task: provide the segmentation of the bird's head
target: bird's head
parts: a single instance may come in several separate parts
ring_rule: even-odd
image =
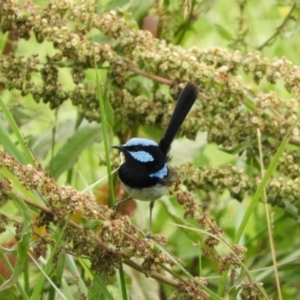
[[[143,138],[132,138],[122,145],[114,146],[112,147],[121,150],[125,157],[125,163],[130,164],[141,164],[151,168],[153,170],[159,170],[166,163],[167,159],[160,149],[156,142],[149,139]]]

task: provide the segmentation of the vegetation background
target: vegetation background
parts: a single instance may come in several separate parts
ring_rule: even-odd
[[[0,106],[0,180],[0,299],[278,299],[300,299],[299,244],[299,214],[300,200],[299,152],[300,46],[299,41],[300,1],[225,0],[221,1],[138,1],[37,1],[2,0],[0,4]],[[145,240],[143,230],[147,227],[148,203],[131,202],[121,208],[121,214],[116,215],[107,207],[126,196],[119,186],[115,171],[119,163],[118,153],[109,146],[124,142],[132,136],[143,136],[159,140],[169,119],[179,92],[189,80],[199,86],[200,91],[197,103],[182,127],[181,134],[186,136],[173,142],[171,163],[180,174],[182,183],[174,192],[156,203],[154,210],[153,240]]]

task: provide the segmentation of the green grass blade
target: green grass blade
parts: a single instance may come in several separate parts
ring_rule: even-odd
[[[111,141],[113,134],[112,135],[113,119],[113,111],[108,100],[109,81],[106,81],[102,92],[100,87],[96,61],[95,62],[96,77],[97,87],[97,93],[99,101],[100,112],[102,128],[104,144],[106,165],[107,169],[108,178],[110,195],[109,199],[109,203],[111,207],[115,204],[114,186],[113,181],[112,172],[110,163]],[[122,263],[119,270],[119,277],[121,284],[121,288],[123,300],[127,300],[127,292],[125,282],[125,278]]]
[[[64,294],[66,297],[66,299],[71,300],[75,300],[75,297],[74,299],[73,294],[66,280],[64,279],[66,278],[62,278],[62,287]]]
[[[188,230],[198,232],[202,234],[210,236],[219,241],[223,246],[223,248],[226,248],[234,257],[235,255],[236,260],[240,262],[240,264],[241,268],[246,275],[249,280],[252,280],[252,276],[251,273],[246,266],[240,259],[237,255],[224,240],[218,237],[213,234],[201,229],[192,227],[174,224],[175,225],[181,228],[184,228]],[[258,284],[257,283],[257,287],[266,298],[267,300],[267,295],[264,289]]]
[[[182,265],[177,259],[170,254],[167,250],[157,243],[155,243],[157,248],[163,253],[170,259],[173,261],[174,265],[176,265],[189,279],[193,281],[205,292],[209,295],[210,299],[215,300],[223,300],[220,297],[208,288],[196,280],[195,279]],[[191,228],[191,230],[196,230],[193,228]],[[176,225],[175,223],[174,225]]]
[[[15,294],[14,291],[14,287],[11,287],[9,288],[4,291],[0,291],[0,299],[10,300],[14,300],[17,299]],[[4,280],[0,275],[0,283],[1,285],[4,281]]]
[[[123,300],[127,300],[128,298],[126,286],[124,270],[123,269],[123,264],[121,264],[119,269],[118,272],[119,278],[120,280],[120,284],[122,292]]]
[[[14,270],[14,269],[5,253],[1,247],[0,248],[0,261],[2,261],[5,266],[10,273],[13,274]],[[11,296],[11,291],[16,291],[15,286],[12,286],[8,288],[5,288],[5,290],[0,291],[0,299],[10,299],[9,297]],[[17,281],[16,284],[17,291],[18,291],[21,296],[22,294],[23,299],[25,300],[29,299],[22,285]],[[4,279],[0,276],[0,285],[4,284],[5,283]],[[17,299],[15,297],[11,299]]]
[[[65,230],[68,225],[68,221],[67,221],[64,226],[59,235],[57,238],[55,245],[52,250],[47,262],[43,269],[41,271],[43,276],[40,276],[40,277],[36,284],[32,294],[30,298],[30,300],[34,300],[38,299],[41,294],[44,287],[45,281],[47,277],[48,280],[48,276],[53,268],[53,260],[59,246],[60,246],[63,236],[63,234]]]
[[[293,124],[293,125],[288,131],[278,149],[269,166],[256,191],[246,212],[234,239],[234,243],[238,243],[254,210],[254,209],[258,202],[261,197],[263,191],[266,187],[271,177],[271,176],[275,170],[278,163],[279,159],[283,152],[289,140],[291,134],[293,130],[296,126],[298,121]]]
[[[77,262],[82,266],[83,265],[82,263],[84,259],[78,258],[75,261],[75,258],[69,254],[66,254],[66,265],[65,265],[68,269],[73,274],[74,278],[77,278],[77,284],[79,288],[84,295],[87,295],[89,289],[86,284],[85,278],[82,277],[80,272],[78,268],[79,266]],[[89,271],[83,268],[84,270],[84,274],[87,275],[92,272],[90,270],[89,268],[86,269],[89,269]],[[91,279],[93,279],[89,277],[90,276],[87,276]]]
[[[42,278],[48,279],[47,280],[53,288],[53,291],[56,291],[60,297],[60,299],[65,300],[69,300],[69,299],[65,297],[65,296],[46,273],[44,271],[40,266],[39,264],[32,255],[30,255],[31,259],[35,262],[36,266],[39,268],[43,275],[43,276],[39,277]],[[40,300],[40,295],[35,294],[34,296],[32,293],[30,300]],[[51,299],[51,294],[50,292],[49,298]],[[49,260],[46,264],[46,268],[47,267]],[[52,260],[51,263],[52,264],[53,264]],[[41,257],[40,259],[42,260]]]
[[[98,83],[97,86],[97,92],[99,100],[100,113],[101,119],[103,137],[105,152],[106,165],[107,169],[108,179],[110,190],[110,206],[113,206],[115,202],[114,195],[114,190],[112,174],[110,163],[111,141],[112,133],[112,129],[111,124],[108,123],[109,116],[108,118],[106,113],[110,110],[106,107],[109,106],[108,101],[108,91],[109,85],[107,81],[105,84],[104,90],[102,93],[101,88]],[[96,71],[97,84],[98,82],[98,75]]]
[[[258,202],[261,197],[263,191],[266,187],[272,175],[275,170],[278,163],[279,159],[288,143],[290,137],[293,130],[296,126],[298,122],[297,119],[289,129],[281,143],[271,162],[257,189],[247,209],[242,221],[236,234],[234,238],[234,244],[238,244],[244,232],[250,218]],[[220,284],[218,290],[218,295],[222,295],[226,284],[227,279],[228,271],[225,271],[222,275]]]
[[[114,300],[113,296],[111,294],[106,287],[106,285],[103,281],[101,277],[102,276],[96,275],[98,276],[95,276],[91,284],[88,294],[88,300],[96,300],[101,299],[110,300]]]
[[[24,164],[26,163],[26,157],[21,153],[16,145],[12,140],[10,135],[9,135],[7,130],[4,125],[2,121],[0,119],[0,135],[1,139],[0,142],[6,152],[10,155],[17,158],[18,161]]]
[[[27,160],[26,163],[29,163],[33,165],[34,166],[35,165],[34,158],[34,157],[28,148],[18,127],[14,119],[9,110],[2,100],[2,98],[0,98],[0,107],[2,110],[10,126],[17,138],[18,142],[20,145],[22,149],[26,159]]]
[[[19,208],[20,213],[22,214],[23,220],[23,225],[21,230],[20,239],[17,244],[17,256],[16,263],[14,267],[13,273],[10,279],[2,283],[0,287],[0,291],[7,289],[16,284],[23,270],[25,260],[27,259],[29,245],[31,240],[32,223],[31,218],[31,214],[29,208],[25,205],[23,201],[18,198],[15,194],[10,192],[8,195],[15,203]],[[29,299],[24,294],[25,299]]]

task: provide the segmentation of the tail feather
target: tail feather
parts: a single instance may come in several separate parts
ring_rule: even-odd
[[[170,148],[171,144],[174,138],[185,118],[188,113],[193,105],[197,97],[198,93],[198,88],[192,83],[188,83],[183,90],[180,95],[173,113],[170,121],[163,137],[159,143],[159,147],[166,156]]]

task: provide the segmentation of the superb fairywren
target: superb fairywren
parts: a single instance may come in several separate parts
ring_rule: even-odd
[[[126,192],[128,193],[129,197],[118,202],[114,207],[115,211],[119,204],[124,202],[132,198],[145,201],[150,201],[150,233],[152,222],[152,210],[154,206],[154,201],[164,195],[169,187],[176,181],[178,177],[175,171],[167,164],[168,158],[168,154],[172,142],[177,132],[196,99],[198,94],[198,89],[194,84],[188,83],[181,93],[178,100],[174,111],[168,126],[163,137],[158,144],[150,139],[144,138],[132,138],[123,145],[113,146],[123,152],[125,158],[125,162],[120,167],[118,172],[120,181]]]

